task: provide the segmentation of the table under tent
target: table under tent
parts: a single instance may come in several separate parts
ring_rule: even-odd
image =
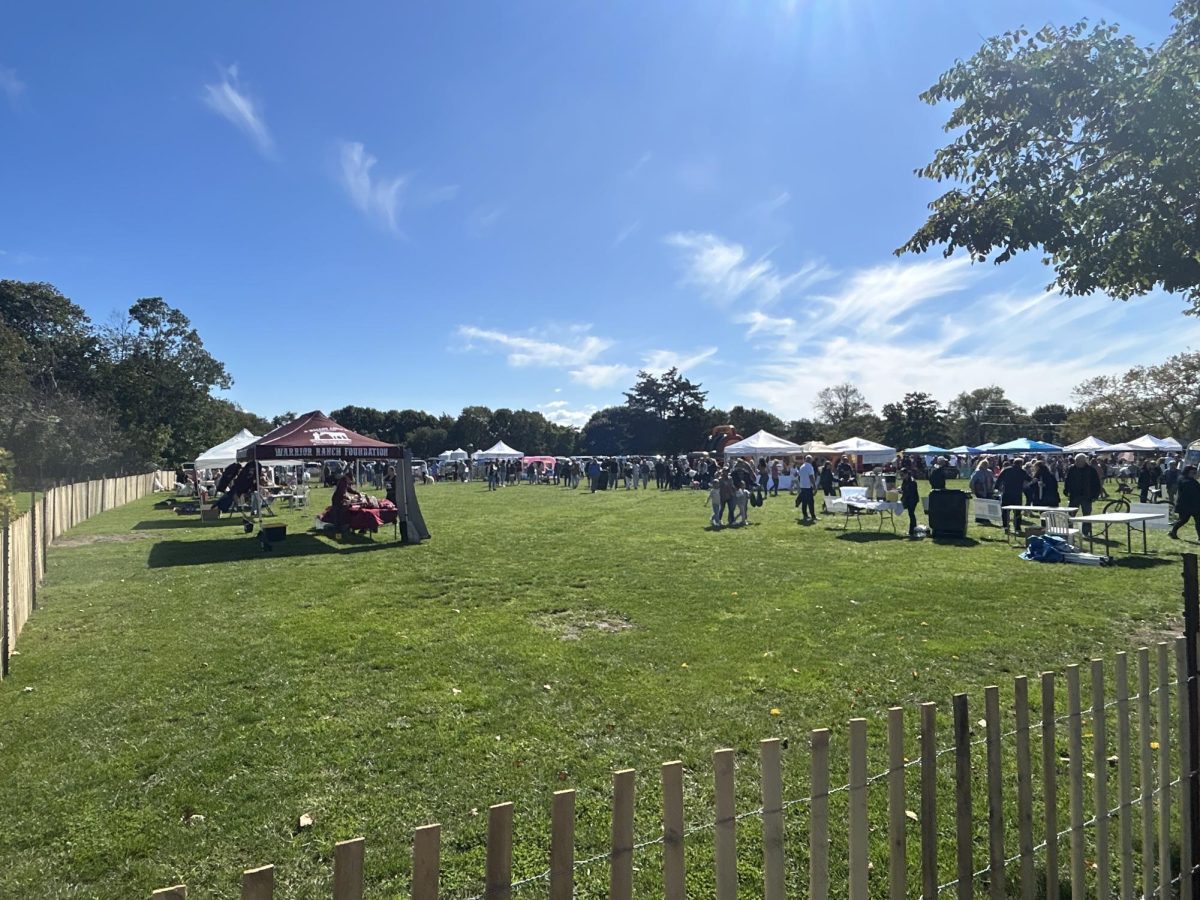
[[[239,461],[270,465],[275,464],[318,462],[337,460],[345,462],[383,461],[396,468],[395,521],[398,535],[404,543],[418,543],[430,537],[416,497],[412,472],[412,455],[408,449],[361,435],[346,428],[319,411],[304,414],[238,450],[237,457]]]

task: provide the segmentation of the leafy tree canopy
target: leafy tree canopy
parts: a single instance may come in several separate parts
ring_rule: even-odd
[[[1100,291],[1124,300],[1157,287],[1186,296],[1192,314],[1200,313],[1200,55],[1200,0],[1181,0],[1173,10],[1175,24],[1169,37],[1158,47],[1144,47],[1111,24],[1046,27],[1032,35],[1023,28],[988,39],[975,55],[952,66],[920,97],[928,103],[954,106],[945,127],[956,136],[917,174],[930,179],[958,183],[931,204],[932,215],[896,253],[925,251],[943,245],[947,256],[960,249],[977,261],[1005,262],[1021,251],[1039,248],[1056,273],[1054,285],[1070,296]]]

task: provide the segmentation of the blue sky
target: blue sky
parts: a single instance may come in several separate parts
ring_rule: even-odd
[[[1066,400],[1080,379],[1197,348],[1200,322],[1182,316],[1179,298],[1157,296],[1127,303],[1043,294],[1051,275],[1033,255],[998,268],[929,256],[896,260],[891,253],[919,224],[938,187],[912,175],[942,142],[945,113],[916,99],[954,59],[972,54],[984,37],[1017,26],[1106,17],[1151,43],[1169,29],[1169,0],[1115,3],[844,0],[531,2],[404,3],[6,4],[0,18],[0,277],[51,281],[102,322],[140,296],[162,296],[187,314],[236,380],[229,397],[260,414],[354,404],[456,412],[465,404],[537,408],[560,421],[580,425],[594,408],[618,402],[639,368],[678,366],[708,389],[713,404],[763,406],[787,418],[808,415],[817,389],[842,380],[856,381],[876,407],[919,388],[945,401],[961,390],[998,382],[1025,405]]]

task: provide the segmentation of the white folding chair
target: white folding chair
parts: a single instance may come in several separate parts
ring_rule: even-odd
[[[1042,521],[1045,534],[1061,537],[1073,544],[1075,538],[1081,533],[1078,529],[1071,527],[1070,514],[1063,510],[1047,510],[1042,513]]]

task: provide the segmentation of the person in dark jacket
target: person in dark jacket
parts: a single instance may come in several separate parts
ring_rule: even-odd
[[[909,532],[910,537],[915,536],[917,521],[915,511],[920,502],[918,484],[911,469],[905,469],[902,476],[901,489],[901,504],[908,514],[910,523]]]
[[[1010,459],[996,479],[996,487],[1001,494],[1002,516],[1002,525],[1007,532],[1010,524],[1009,510],[1003,509],[1004,506],[1017,506],[1022,505],[1023,496],[1028,477],[1023,467],[1022,460],[1018,458]],[[1019,512],[1017,512],[1013,523],[1015,532],[1021,534],[1023,523]]]
[[[1089,462],[1085,454],[1080,453],[1075,457],[1074,464],[1068,470],[1063,480],[1063,487],[1067,497],[1068,505],[1079,509],[1081,515],[1090,515],[1092,511],[1092,504],[1101,494],[1101,480],[1094,467]],[[1083,534],[1091,535],[1091,523],[1083,523],[1082,528]]]
[[[1143,461],[1139,469],[1137,479],[1137,484],[1139,491],[1140,502],[1144,503],[1148,503],[1148,492],[1150,488],[1155,486],[1156,480],[1150,465],[1149,461]]]
[[[1200,483],[1196,479],[1196,466],[1185,466],[1177,486],[1177,497],[1175,507],[1178,519],[1168,533],[1171,538],[1178,539],[1178,530],[1191,519],[1194,523],[1197,535],[1197,540],[1200,541]]]
[[[939,456],[935,461],[934,467],[929,474],[929,481],[931,490],[944,490],[946,487],[946,460]]]
[[[818,478],[819,485],[824,496],[832,496],[836,495],[834,471],[830,462],[826,460],[820,471]]]
[[[1039,484],[1039,497],[1041,505],[1049,507],[1058,507],[1060,503],[1058,480],[1048,465],[1043,461],[1038,461],[1035,466],[1035,478]]]

